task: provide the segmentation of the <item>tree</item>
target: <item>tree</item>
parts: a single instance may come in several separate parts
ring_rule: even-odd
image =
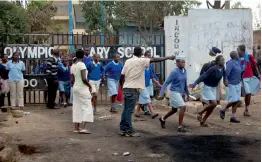
[[[13,35],[14,36],[9,37],[8,43],[15,43],[21,41],[22,38],[21,38],[20,34],[29,32],[28,18],[27,11],[23,8],[22,7],[8,1],[0,1],[0,9],[1,7],[0,14],[0,36],[1,34],[0,40],[2,41],[6,41],[6,37],[5,37],[4,33],[9,33]]]
[[[104,28],[104,33],[113,33],[118,31],[118,29],[126,25],[127,22],[132,22],[137,25],[140,36],[145,40],[146,44],[152,43],[152,36],[155,32],[163,23],[165,16],[172,15],[187,15],[188,9],[201,4],[200,2],[196,1],[131,1],[112,1],[104,2],[84,1],[86,2],[81,2],[85,19],[87,24],[87,32],[92,33],[101,33]],[[104,22],[101,22],[101,5],[105,6],[104,7]]]
[[[239,2],[234,3],[231,7],[233,9],[239,9],[246,8],[240,3],[242,2],[237,1]]]
[[[55,16],[57,10],[52,1],[31,1],[27,7],[27,11],[29,16],[29,20],[30,28],[31,33],[46,33],[48,28],[52,27],[54,26],[54,22],[52,21],[52,17]]]

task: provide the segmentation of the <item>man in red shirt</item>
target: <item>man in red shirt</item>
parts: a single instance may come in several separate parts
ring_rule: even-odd
[[[244,116],[248,116],[249,117],[250,115],[248,111],[248,108],[250,104],[251,96],[252,95],[257,93],[260,89],[260,76],[257,65],[256,61],[253,55],[250,55],[246,53],[246,49],[245,45],[239,45],[237,49],[240,59],[241,67],[243,70],[244,71],[242,76],[245,93],[245,107]],[[254,74],[253,70],[255,70],[258,75],[259,76],[254,76]],[[252,66],[254,67],[252,70]]]

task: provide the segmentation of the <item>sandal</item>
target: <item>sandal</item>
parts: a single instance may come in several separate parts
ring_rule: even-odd
[[[152,114],[152,119],[154,119],[160,114],[157,113],[153,115]]]
[[[91,134],[91,132],[89,130],[85,129],[81,129],[79,132],[79,134]]]
[[[202,122],[200,122],[200,126],[203,127],[208,127],[208,125],[206,123]]]

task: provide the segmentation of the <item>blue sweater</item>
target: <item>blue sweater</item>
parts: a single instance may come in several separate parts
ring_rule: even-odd
[[[117,63],[113,62],[115,61],[110,61],[112,62],[108,63],[105,69],[105,72],[106,74],[109,73],[109,76],[107,76],[111,79],[117,80],[117,82],[120,78],[121,72],[123,68],[123,64],[119,62]]]
[[[146,87],[150,86],[151,72],[149,68],[146,68],[145,71],[145,85]]]
[[[240,83],[241,81],[241,77],[242,69],[240,65],[239,61],[233,60],[232,59],[228,61],[226,65],[226,73],[228,81],[229,84],[236,85]]]
[[[210,68],[203,74],[194,82],[194,86],[195,86],[201,82],[204,82],[205,85],[212,87],[217,87],[222,77],[223,77],[224,81],[225,80],[227,79],[225,70],[224,68],[220,69],[219,68],[216,64],[215,66],[214,66]]]
[[[83,61],[86,66],[87,66],[88,63],[92,61],[93,61],[92,57],[88,56],[90,57],[84,57]]]
[[[154,64],[152,62],[150,65],[151,75],[151,79],[153,79],[153,78],[159,81],[159,79],[155,73],[154,70]]]
[[[160,96],[163,96],[168,85],[171,83],[170,90],[170,91],[174,91],[182,94],[183,93],[187,93],[185,94],[189,95],[189,91],[187,85],[187,74],[185,69],[182,70],[178,68],[175,68],[170,74],[169,76],[163,85],[160,91]]]
[[[95,65],[92,60],[91,62],[89,62],[86,66],[88,73],[88,79],[90,80],[97,81],[101,79],[101,77],[105,77],[105,74],[103,64],[99,62],[99,63]]]
[[[58,67],[58,81],[64,81],[65,82],[70,81],[70,70],[69,66],[66,66],[66,67],[62,64],[61,63]]]

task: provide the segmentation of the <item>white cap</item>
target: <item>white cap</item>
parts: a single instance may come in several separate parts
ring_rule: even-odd
[[[177,57],[176,55],[176,60],[185,60],[186,58],[186,57],[182,55],[178,55]]]

